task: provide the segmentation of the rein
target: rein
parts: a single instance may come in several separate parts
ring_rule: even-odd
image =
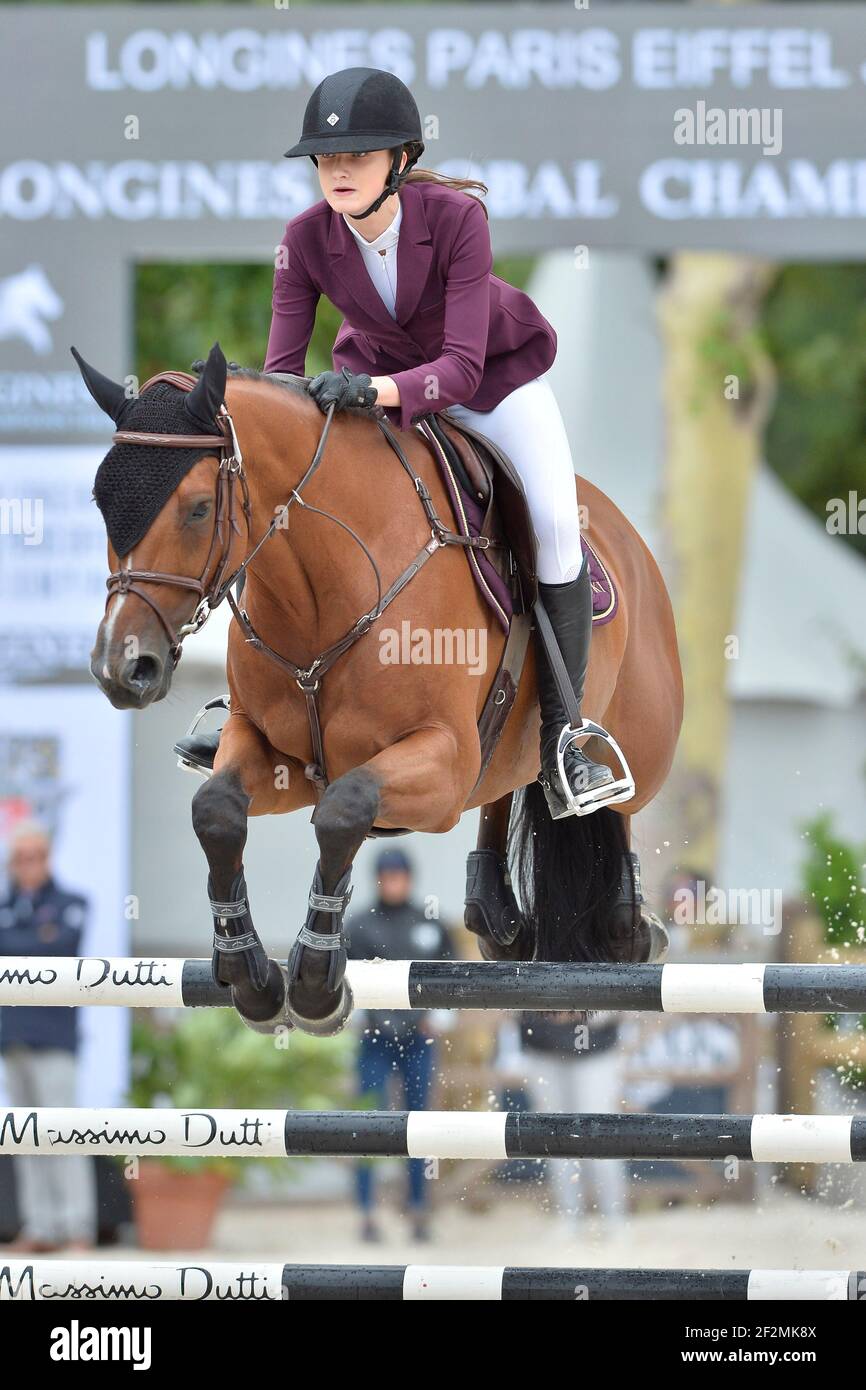
[[[168,636],[173,664],[177,667],[185,637],[200,630],[216,607],[226,598],[248,644],[268,656],[294,679],[305,698],[315,761],[306,766],[305,774],[321,793],[328,785],[317,696],[323,674],[362,636],[437,550],[449,544],[487,550],[489,538],[462,536],[449,529],[437,514],[428,488],[409,462],[380,407],[370,412],[412,481],[431,528],[431,537],[383,594],[380,571],[372,554],[357,533],[339,518],[304,501],[301,493],[320,466],[335,410],[333,403],[328,409],[318,444],[307,470],[260,539],[228,578],[224,578],[230,555],[232,533],[241,534],[234,517],[235,485],[240,484],[248,541],[251,529],[250,494],[242,456],[232,417],[223,401],[215,420],[220,433],[191,435],[119,430],[112,435],[113,442],[191,448],[212,447],[220,459],[216,482],[214,530],[205,566],[198,578],[156,571],[118,570],[108,577],[106,606],[115,593],[134,593],[152,608]],[[373,568],[377,586],[377,601],[347,632],[318,655],[306,668],[277,653],[256,632],[244,608],[240,608],[231,590],[268,539],[282,528],[292,504],[339,524],[357,542]],[[191,619],[175,630],[157,603],[135,581],[166,584],[192,589],[200,597]],[[166,381],[184,391],[192,391],[197,379],[189,373],[168,371],[153,376],[141,387],[142,392],[158,381]],[[210,582],[204,582],[219,544],[220,549]]]

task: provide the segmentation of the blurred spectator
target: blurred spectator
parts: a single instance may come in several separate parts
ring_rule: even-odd
[[[400,1077],[404,1100],[396,1109],[419,1110],[427,1109],[438,1053],[436,1038],[439,1028],[436,1012],[368,1010],[360,1014],[361,1032],[358,1056],[358,1094],[374,1109],[388,1109],[389,1080]],[[426,919],[422,908],[412,901],[412,865],[403,850],[389,849],[381,852],[376,862],[379,895],[373,908],[347,918],[348,954],[351,959],[432,960],[452,958],[453,952],[447,930],[438,921]],[[415,1239],[429,1239],[427,1185],[424,1179],[424,1159],[409,1159],[408,1165],[408,1201]],[[361,1160],[356,1166],[356,1190],[363,1217],[362,1238],[374,1241],[380,1238],[374,1218],[374,1173],[372,1160]]]
[[[524,1053],[531,1066],[528,1079],[536,1108],[549,1113],[619,1113],[623,1096],[624,1070],[618,1047],[619,1022],[617,1013],[595,1012],[587,1023],[582,1013],[524,1012],[521,1017],[520,1030]],[[549,1180],[555,1205],[566,1233],[576,1234],[576,1220],[596,1212],[610,1222],[620,1222],[625,1216],[628,1191],[626,1166],[621,1160],[552,1158],[548,1163]],[[595,1200],[591,1203],[587,1189],[591,1183]]]
[[[17,826],[11,838],[8,864],[10,892],[0,903],[0,956],[79,956],[87,912],[87,899],[61,889],[52,875],[50,835],[41,824],[31,820]],[[75,1107],[76,1099],[77,1009],[17,1006],[0,1008],[0,1045],[7,1089],[14,1107]],[[13,1248],[28,1253],[53,1251],[66,1247],[87,1248],[93,1244],[95,1231],[95,1190],[92,1160],[85,1157],[32,1156],[15,1159],[21,1230]]]

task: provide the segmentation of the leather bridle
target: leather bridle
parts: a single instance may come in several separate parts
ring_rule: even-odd
[[[175,668],[181,656],[183,638],[201,628],[211,612],[223,599],[238,575],[238,569],[224,582],[225,572],[229,562],[233,534],[241,534],[233,511],[235,488],[239,482],[242,490],[242,510],[246,519],[248,540],[251,526],[250,496],[240,449],[231,416],[223,402],[216,419],[220,433],[191,435],[125,430],[118,430],[111,436],[114,443],[213,450],[220,457],[216,483],[214,528],[206,561],[198,578],[151,570],[119,569],[108,576],[106,609],[113,595],[131,593],[142,599],[154,612],[168,637],[172,661]],[[145,583],[170,585],[194,591],[200,599],[191,619],[176,629],[157,602],[139,585]],[[165,381],[183,390],[191,391],[197,379],[188,373],[168,371],[152,376],[141,388],[142,392],[155,383]]]

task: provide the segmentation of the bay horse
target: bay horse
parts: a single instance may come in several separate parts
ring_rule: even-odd
[[[662,576],[644,541],[608,497],[582,477],[577,484],[588,538],[615,582],[620,605],[613,620],[593,632],[583,713],[605,725],[625,753],[635,781],[635,795],[620,806],[552,821],[539,784],[539,718],[531,643],[513,707],[483,777],[477,720],[506,640],[472,581],[461,547],[435,544],[419,478],[440,518],[452,515],[442,476],[419,431],[394,431],[409,467],[402,467],[367,409],[352,408],[324,419],[301,378],[286,379],[231,365],[216,343],[197,378],[162,372],[134,398],[75,355],[89,390],[119,427],[93,487],[108,528],[109,594],[92,653],[91,671],[114,707],[141,709],[167,695],[183,641],[225,596],[233,607],[226,660],[230,705],[211,775],[192,798],[192,821],[209,867],[208,890],[214,922],[213,972],[248,1025],[268,1033],[283,1025],[326,1036],[344,1026],[352,1004],[341,928],[355,856],[366,837],[397,831],[448,832],[468,810],[482,809],[465,920],[489,960],[640,961],[652,956],[652,916],[642,911],[636,857],[630,851],[630,817],[654,797],[670,769],[682,717],[683,691],[673,614]],[[286,966],[268,958],[253,924],[242,865],[249,818],[311,808],[319,855],[304,924]],[[482,680],[465,665],[382,661],[383,586],[392,586],[386,625],[430,633],[445,629],[486,634],[488,672]],[[135,513],[142,535],[121,555],[112,544]],[[119,444],[132,445],[136,468],[108,468]],[[243,573],[242,610],[230,585]]]

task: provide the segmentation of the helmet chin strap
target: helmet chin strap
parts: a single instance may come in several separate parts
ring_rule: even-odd
[[[394,153],[388,179],[382,192],[368,207],[364,212],[352,214],[353,219],[362,220],[376,211],[387,198],[397,191],[403,180],[399,177],[399,169],[402,152],[402,147],[398,147]]]

